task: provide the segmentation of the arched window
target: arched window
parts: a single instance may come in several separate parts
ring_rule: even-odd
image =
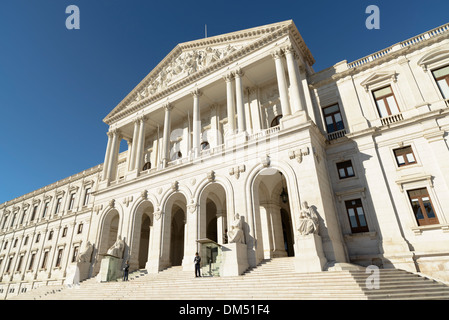
[[[151,169],[151,162],[146,162],[142,170],[144,171],[147,170]]]
[[[210,144],[206,141],[205,141],[201,143],[201,150],[206,150],[210,149]]]
[[[279,115],[275,117],[272,121],[270,127],[274,127],[279,125],[280,123],[281,118],[282,120],[282,115]]]

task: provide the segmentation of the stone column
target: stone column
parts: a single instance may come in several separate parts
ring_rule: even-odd
[[[201,127],[201,119],[200,115],[199,98],[201,96],[201,92],[197,89],[190,93],[192,94],[193,98],[193,151],[194,157],[198,157],[200,154],[200,147]]]
[[[235,101],[234,94],[235,96],[234,88],[232,83],[233,75],[231,72],[223,77],[226,83],[227,103],[228,128],[229,132],[235,133],[236,126],[235,123]]]
[[[289,103],[288,91],[287,84],[285,76],[285,72],[282,60],[282,51],[279,49],[272,53],[272,57],[274,58],[276,70],[277,79],[281,105],[282,110],[282,114],[284,117],[290,115],[291,111]]]
[[[107,170],[107,174],[106,178],[111,180],[113,171],[116,165],[119,149],[117,145],[119,141],[118,136],[120,135],[119,134],[118,130],[114,130],[112,133],[113,137],[112,138],[111,149],[110,151],[108,165]]]
[[[243,94],[242,79],[243,73],[241,69],[238,69],[235,73],[236,95],[237,114],[238,116],[238,133],[245,132],[246,130],[246,120],[244,107]]]
[[[163,106],[165,110],[164,129],[163,134],[163,138],[162,159],[162,168],[166,167],[166,166],[169,161],[170,135],[171,127],[171,123],[170,114],[173,107],[173,106],[168,103],[167,104]]]
[[[112,142],[112,138],[113,136],[112,132],[107,132],[108,137],[108,141],[103,166],[102,176],[102,180],[106,180],[107,176],[108,168],[110,160],[110,151]]]
[[[138,119],[139,123],[139,132],[137,144],[137,149],[135,155],[136,157],[135,162],[135,166],[137,170],[138,174],[142,169],[143,165],[142,164],[143,158],[143,154],[145,142],[145,119],[146,118],[142,117]]]
[[[134,119],[134,127],[133,136],[132,140],[133,146],[131,154],[131,159],[129,169],[131,171],[135,169],[136,165],[135,166],[136,161],[136,157],[137,145],[139,129],[139,122],[137,118],[135,121]]]
[[[127,158],[126,160],[128,171],[130,170],[132,154],[133,153],[133,149],[132,145],[133,145],[131,140],[126,139],[127,145]]]
[[[223,210],[219,210],[216,215],[217,221],[217,243],[222,245],[223,243],[224,245],[224,234],[225,230],[224,217],[225,213]]]
[[[295,52],[292,46],[288,46],[285,50],[286,59],[287,63],[288,73],[290,84],[290,91],[292,99],[291,104],[291,108],[293,113],[305,110],[302,97],[300,90],[302,85],[298,80],[299,74],[299,68],[297,62],[295,58]]]

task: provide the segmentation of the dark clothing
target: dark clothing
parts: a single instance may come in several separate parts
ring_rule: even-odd
[[[125,264],[124,269],[124,274],[123,281],[128,281],[129,268],[129,264]]]
[[[201,277],[200,272],[200,267],[201,257],[197,256],[196,255],[194,259],[195,269],[195,277]]]

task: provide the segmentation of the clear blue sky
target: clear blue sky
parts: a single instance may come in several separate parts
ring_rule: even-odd
[[[84,0],[1,0],[0,12],[0,203],[7,201],[102,163],[106,147],[108,126],[101,121],[178,43],[204,38],[204,24],[208,25],[208,36],[212,36],[281,21],[293,19],[316,60],[315,70],[319,71],[343,60],[352,61],[433,28],[449,22],[449,0],[408,1],[367,1],[363,0],[339,1],[264,0],[252,1],[222,1]],[[380,30],[369,30],[365,28],[366,6],[374,4],[380,8]],[[64,24],[68,15],[65,11],[68,5],[77,5],[80,10],[81,30],[67,30]]]

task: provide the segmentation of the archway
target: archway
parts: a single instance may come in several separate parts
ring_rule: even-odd
[[[131,233],[132,240],[130,247],[130,269],[133,270],[146,268],[146,264],[148,261],[150,247],[152,234],[154,208],[151,202],[146,200],[139,204],[135,211],[132,234]]]
[[[279,170],[273,169],[267,169],[261,171],[256,177],[253,185],[254,215],[257,243],[256,254],[257,260],[267,259],[290,256],[294,256],[294,240],[293,227],[288,188],[285,177]]]
[[[171,266],[177,266],[181,265],[185,254],[185,249],[186,243],[185,239],[186,235],[186,223],[187,201],[185,195],[181,192],[178,191],[169,196],[169,197],[165,203],[164,212],[164,218],[162,230],[161,259],[160,258],[161,264],[160,268],[163,268]]]
[[[226,227],[227,221],[226,198],[226,192],[223,186],[218,183],[209,183],[202,191],[200,197],[200,209],[199,224],[200,231],[199,238],[207,238],[221,244],[226,243]]]
[[[117,210],[113,209],[108,212],[104,219],[103,224],[101,231],[100,238],[100,245],[98,251],[99,254],[106,254],[109,248],[116,242],[118,235],[120,216]]]
[[[175,204],[172,210],[171,226],[170,239],[170,260],[172,266],[177,266],[181,265],[184,255],[184,246],[185,224],[185,209],[183,209],[179,206]]]

